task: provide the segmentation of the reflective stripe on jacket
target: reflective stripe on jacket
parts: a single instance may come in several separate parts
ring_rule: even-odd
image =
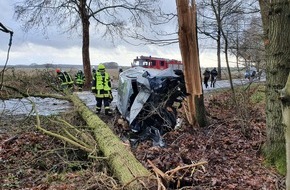
[[[96,72],[96,74],[94,78],[93,84],[95,84],[91,88],[96,90],[96,97],[100,98],[109,97],[111,96],[111,92],[110,77],[108,73],[106,72],[102,74],[101,72]]]
[[[76,85],[77,84],[83,84],[85,80],[85,78],[83,74],[81,73],[77,73],[75,76]]]
[[[71,77],[68,73],[64,72],[60,72],[58,75],[58,77],[61,81],[61,84],[62,86],[65,85],[73,84],[73,81]]]
[[[64,74],[66,78],[67,84],[73,84],[74,82],[72,79],[70,74],[66,72],[64,72]]]

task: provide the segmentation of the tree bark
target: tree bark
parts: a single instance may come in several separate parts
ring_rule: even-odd
[[[282,89],[285,86],[290,69],[289,59],[290,61],[290,36],[289,29],[290,31],[289,13],[289,0],[285,1],[274,0],[270,1],[259,0],[261,10],[264,33],[264,41],[266,52],[266,58],[267,62],[266,67],[266,74],[267,78],[266,83],[266,114],[267,136],[266,142],[264,146],[264,152],[268,162],[274,164],[281,173],[285,173],[286,163],[285,139],[284,132],[284,126],[282,123],[282,116],[281,103],[279,99],[279,94],[278,90]]]
[[[229,63],[228,54],[228,35],[225,34],[222,28],[221,29],[222,35],[225,42],[223,43],[225,43],[224,47],[225,51],[225,59],[227,67],[228,73],[230,84],[231,89],[232,93],[232,96],[235,103],[236,103],[236,99],[234,87],[232,77]]]
[[[287,170],[286,181],[286,189],[289,190],[290,188],[290,73],[289,73],[287,82],[284,88],[281,90],[280,95],[282,102],[282,108],[283,124],[286,126],[285,131],[286,149]]]
[[[83,67],[84,73],[86,78],[84,86],[85,89],[89,89],[91,84],[92,78],[91,66],[90,61],[89,47],[90,45],[89,26],[90,26],[89,17],[87,13],[88,13],[86,6],[86,0],[81,0],[80,3],[79,7],[80,11],[80,15],[82,24],[83,43],[82,44],[82,53]]]
[[[216,18],[218,26],[217,31],[217,53],[218,69],[217,67],[218,74],[217,78],[220,79],[221,79],[222,75],[221,57],[221,38],[222,34],[221,29],[222,29],[221,12],[221,8],[220,4],[221,5],[220,1],[218,1],[217,6],[217,8],[215,8],[215,6],[213,2],[213,0],[211,2],[211,4],[212,6],[215,11]]]
[[[189,6],[189,0],[176,0],[178,17],[179,29],[179,42],[182,58],[184,66],[185,77],[187,92],[191,95],[187,98],[188,112],[188,118],[189,123],[193,125],[197,123],[202,127],[206,125],[206,117],[205,112],[201,77],[199,61],[198,45],[197,41],[196,18],[196,8],[195,1],[191,1],[192,6]]]
[[[70,97],[81,116],[85,120],[89,127],[93,129],[98,146],[104,155],[104,156],[108,158],[109,165],[111,169],[115,175],[126,188],[133,189],[141,189],[144,184],[146,185],[146,188],[151,189],[156,187],[156,181],[149,177],[151,174],[135,157],[129,149],[129,147],[126,147],[122,142],[111,130],[96,114],[89,110],[85,104],[75,95],[71,95]]]
[[[221,79],[221,44],[222,28],[221,11],[221,4],[220,0],[215,4],[213,0],[211,0],[211,5],[214,12],[216,18],[215,18],[217,22],[217,40],[216,38],[217,46],[217,65],[218,65],[217,69],[218,75],[217,74],[217,79]]]

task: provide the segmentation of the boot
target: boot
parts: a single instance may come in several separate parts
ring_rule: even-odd
[[[99,114],[100,114],[101,110],[102,109],[96,109],[96,113]]]
[[[106,109],[105,111],[105,115],[107,115],[111,116],[112,115],[112,111],[110,109]]]

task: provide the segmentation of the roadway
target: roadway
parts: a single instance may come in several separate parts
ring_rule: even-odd
[[[205,88],[204,84],[202,82],[203,88],[203,89],[205,92],[214,90],[230,88],[231,87],[230,85],[230,81],[228,80],[217,80],[215,86],[215,88],[210,87],[210,81],[208,82],[209,86],[208,88]],[[250,84],[250,81],[247,79],[233,79],[233,86],[239,86],[246,85]],[[253,83],[265,82],[266,81],[265,77],[263,77],[259,80],[258,78],[253,79]]]

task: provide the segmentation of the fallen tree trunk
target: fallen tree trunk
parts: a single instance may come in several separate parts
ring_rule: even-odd
[[[98,116],[94,113],[75,95],[71,95],[70,98],[74,104],[81,116],[85,120],[89,127],[93,129],[98,146],[99,149],[103,152],[104,156],[108,158],[109,165],[114,174],[126,188],[131,189],[140,189],[145,186],[148,189],[153,189],[157,187],[157,181],[150,178],[151,174],[135,157],[132,153],[112,131]]]

